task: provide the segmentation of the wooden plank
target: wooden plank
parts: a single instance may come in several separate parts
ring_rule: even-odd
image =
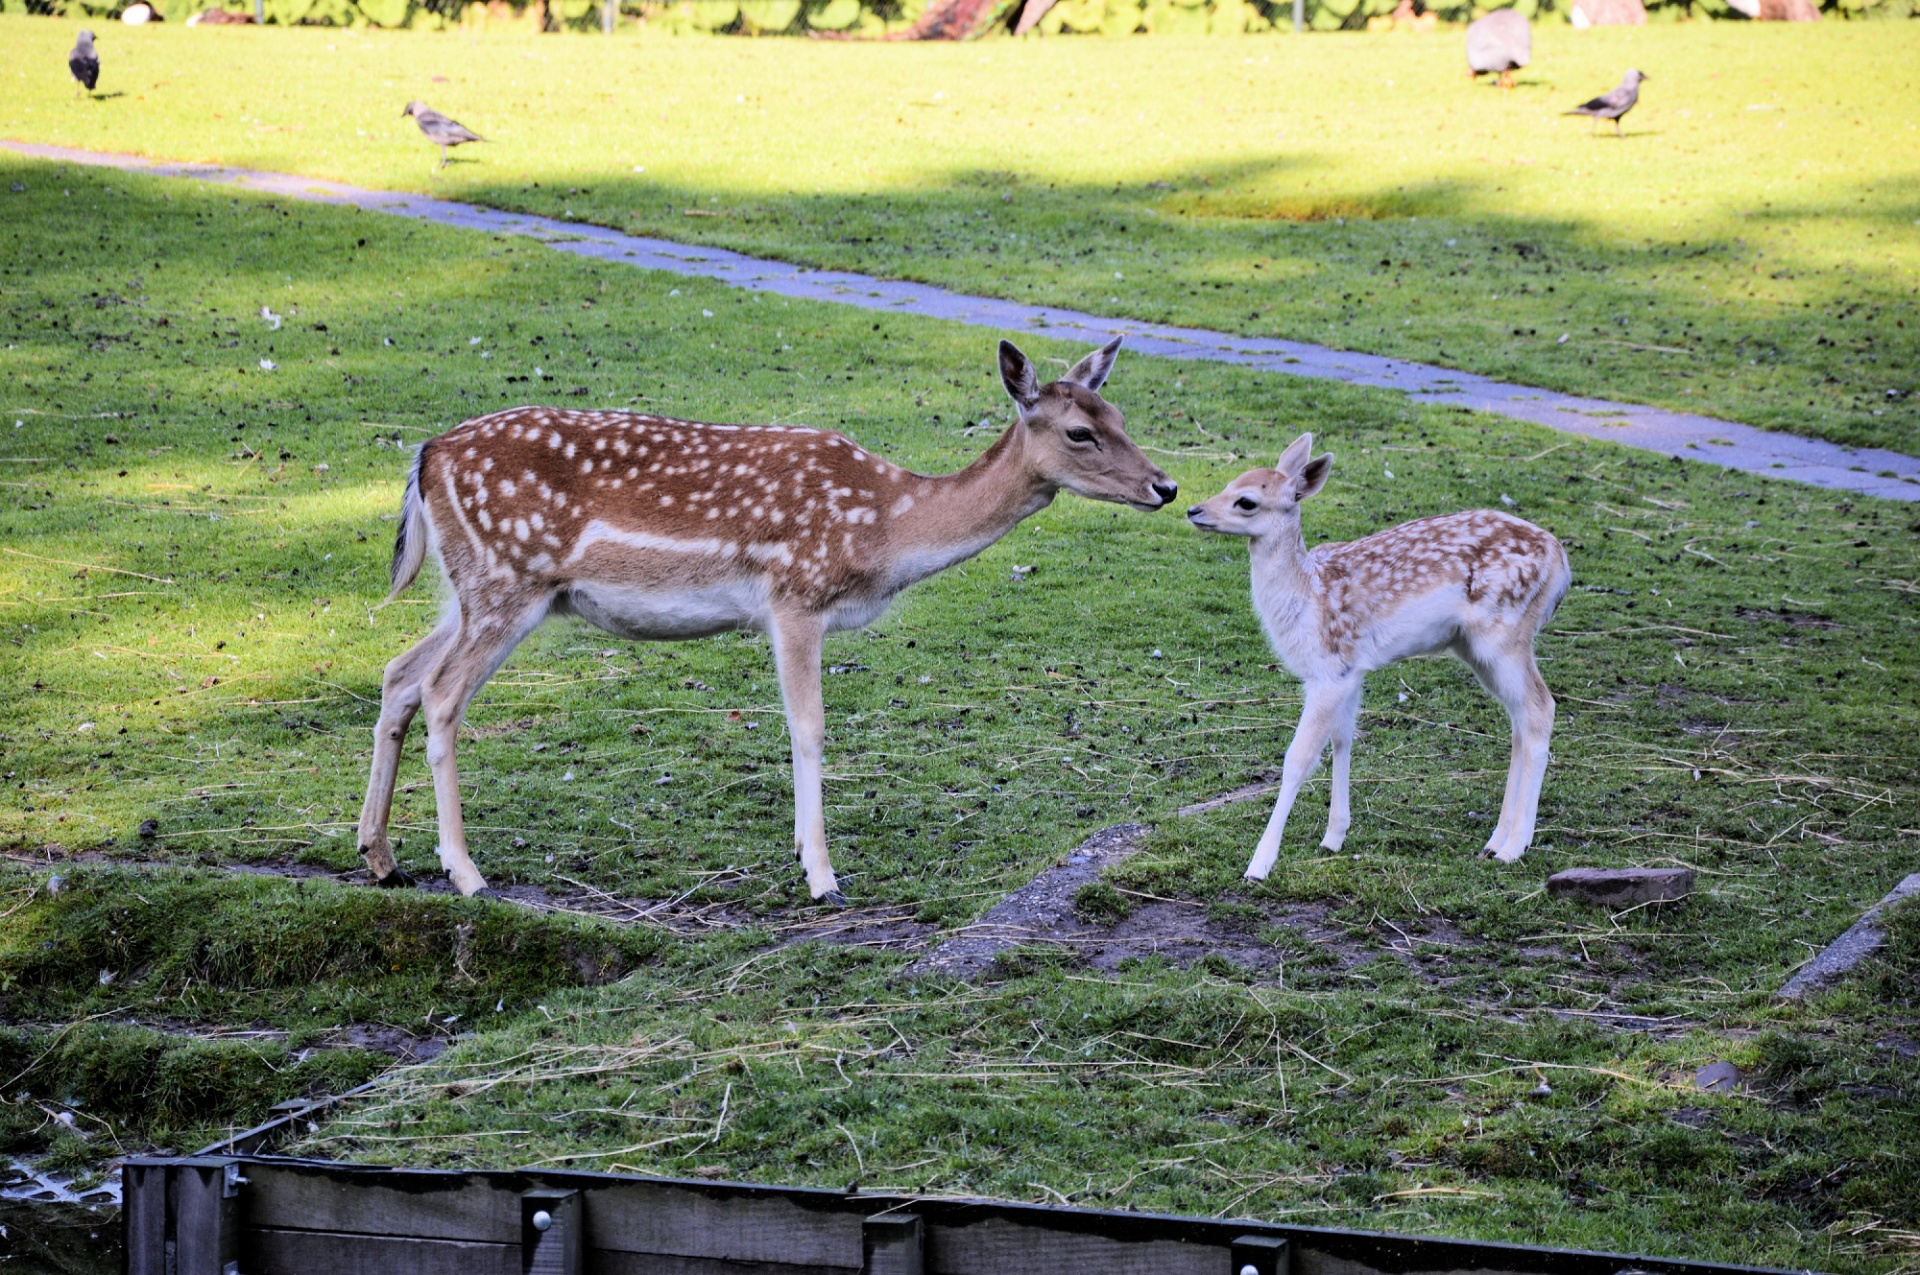
[[[211,1158],[194,1158],[176,1162],[169,1170],[175,1238],[175,1266],[176,1275],[229,1275],[228,1264],[238,1256],[238,1230],[235,1200],[226,1194],[226,1170],[231,1161]]]
[[[582,1275],[583,1222],[581,1192],[540,1189],[526,1192],[520,1198],[522,1222],[522,1268],[526,1275]]]
[[[868,1217],[863,1223],[864,1259],[861,1275],[924,1275],[925,1224],[916,1213],[892,1212]]]
[[[519,1245],[386,1237],[365,1234],[249,1227],[243,1231],[240,1269],[248,1275],[522,1275]]]
[[[942,1225],[936,1221],[928,1227],[928,1267],[939,1275],[1000,1275],[1012,1271],[1096,1271],[1103,1275],[1221,1275],[1228,1270],[1228,1246],[1159,1239],[1122,1240],[1091,1233],[1050,1229],[991,1217],[968,1225]]]
[[[839,1197],[825,1196],[821,1208],[808,1208],[793,1199],[775,1195],[748,1194],[736,1188],[705,1189],[668,1183],[605,1182],[586,1187],[587,1244],[590,1249],[723,1259],[736,1262],[858,1270],[862,1259],[862,1219],[868,1208],[860,1201],[853,1212]]]
[[[720,1259],[613,1251],[588,1251],[586,1268],[596,1275],[860,1275],[856,1268],[753,1262],[739,1262]]]
[[[167,1168],[163,1165],[142,1160],[130,1160],[123,1163],[121,1171],[125,1265],[126,1275],[166,1275]]]
[[[1504,1268],[1473,1267],[1449,1268],[1406,1266],[1390,1261],[1382,1266],[1371,1265],[1364,1261],[1295,1246],[1292,1251],[1294,1275],[1382,1275],[1383,1271],[1395,1275],[1535,1275],[1543,1268],[1539,1266]],[[1623,1264],[1623,1269],[1632,1264]]]
[[[248,1166],[248,1223],[256,1227],[370,1234],[390,1237],[468,1241],[518,1246],[521,1238],[520,1192],[511,1182],[460,1173],[382,1172],[254,1162]]]

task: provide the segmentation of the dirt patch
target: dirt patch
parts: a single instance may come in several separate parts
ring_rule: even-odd
[[[1151,829],[1146,825],[1129,823],[1106,828],[1088,838],[1051,868],[989,910],[980,919],[951,935],[933,952],[908,969],[906,976],[914,979],[937,975],[967,979],[982,975],[1002,953],[1025,943],[1081,945],[1101,935],[1105,928],[1085,921],[1076,914],[1075,897],[1081,888],[1096,883],[1106,869],[1138,851]]]
[[[1843,626],[1828,618],[1809,613],[1782,609],[1773,609],[1737,607],[1734,612],[1737,618],[1752,623],[1785,623],[1796,629],[1838,629]]]
[[[1213,957],[1258,977],[1275,975],[1290,961],[1347,971],[1379,959],[1380,950],[1355,940],[1346,930],[1330,923],[1331,908],[1323,903],[1257,906],[1258,922],[1242,911],[1224,914],[1190,901],[1156,900],[1144,904],[1105,933],[1083,939],[1081,952],[1095,969],[1115,972],[1127,960],[1156,955],[1184,969]],[[1290,932],[1313,953],[1304,959],[1295,944],[1269,941],[1275,928]]]

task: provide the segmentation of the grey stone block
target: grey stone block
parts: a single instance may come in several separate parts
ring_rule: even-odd
[[[1644,868],[1620,869],[1574,868],[1553,875],[1547,882],[1548,892],[1554,896],[1609,907],[1625,907],[1654,902],[1669,902],[1685,899],[1693,892],[1694,872],[1685,868]]]

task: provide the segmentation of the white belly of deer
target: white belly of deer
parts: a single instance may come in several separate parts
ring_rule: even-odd
[[[594,582],[579,582],[568,590],[560,607],[611,633],[635,640],[682,640],[742,629],[769,629],[771,615],[764,583],[751,579],[720,582],[705,586],[659,589]]]

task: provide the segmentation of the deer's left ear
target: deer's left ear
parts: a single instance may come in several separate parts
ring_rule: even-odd
[[[1122,337],[1116,337],[1108,343],[1083,358],[1068,371],[1062,379],[1082,386],[1089,390],[1097,392],[1108,378],[1122,342]]]
[[[1009,341],[1001,340],[998,351],[999,365],[1003,385],[1023,416],[1032,411],[1038,402],[1040,387],[1032,364],[1022,352]]]
[[[1324,486],[1329,476],[1333,459],[1331,454],[1324,454],[1307,462],[1293,480],[1295,501],[1299,501],[1315,494]]]

